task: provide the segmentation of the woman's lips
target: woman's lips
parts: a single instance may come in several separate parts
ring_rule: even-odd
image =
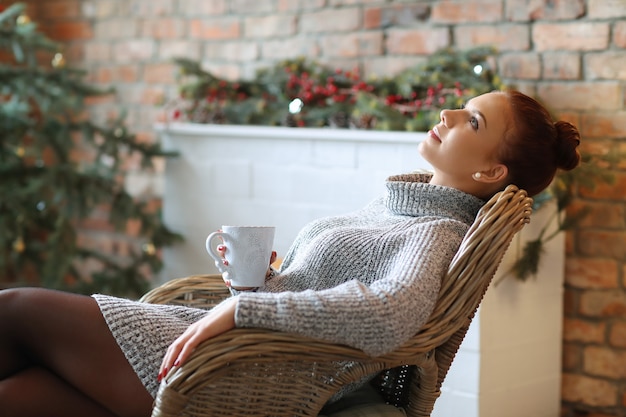
[[[441,137],[440,139],[439,133],[436,127],[435,127],[431,130],[429,130],[428,134],[434,139],[440,142],[441,142]]]

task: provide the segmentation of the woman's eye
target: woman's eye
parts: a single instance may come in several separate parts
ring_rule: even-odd
[[[479,122],[477,118],[473,116],[471,116],[469,121],[472,126],[474,130],[478,130],[479,126]]]

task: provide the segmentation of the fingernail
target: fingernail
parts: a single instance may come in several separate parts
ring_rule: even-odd
[[[162,378],[162,374],[160,372],[157,377],[157,381],[160,382],[161,382]]]
[[[173,365],[174,366],[178,367],[180,365],[180,361],[178,360],[176,360]]]

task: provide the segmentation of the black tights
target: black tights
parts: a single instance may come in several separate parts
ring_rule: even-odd
[[[90,297],[35,288],[23,288],[0,291],[0,417],[73,417],[145,417],[150,415],[153,399],[145,389],[116,343],[109,330],[94,299]]]

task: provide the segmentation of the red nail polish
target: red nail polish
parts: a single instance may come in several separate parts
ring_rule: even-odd
[[[161,382],[162,378],[162,374],[160,372],[157,377],[157,382]]]
[[[174,366],[178,367],[180,365],[180,361],[178,360],[176,360],[173,365]]]

